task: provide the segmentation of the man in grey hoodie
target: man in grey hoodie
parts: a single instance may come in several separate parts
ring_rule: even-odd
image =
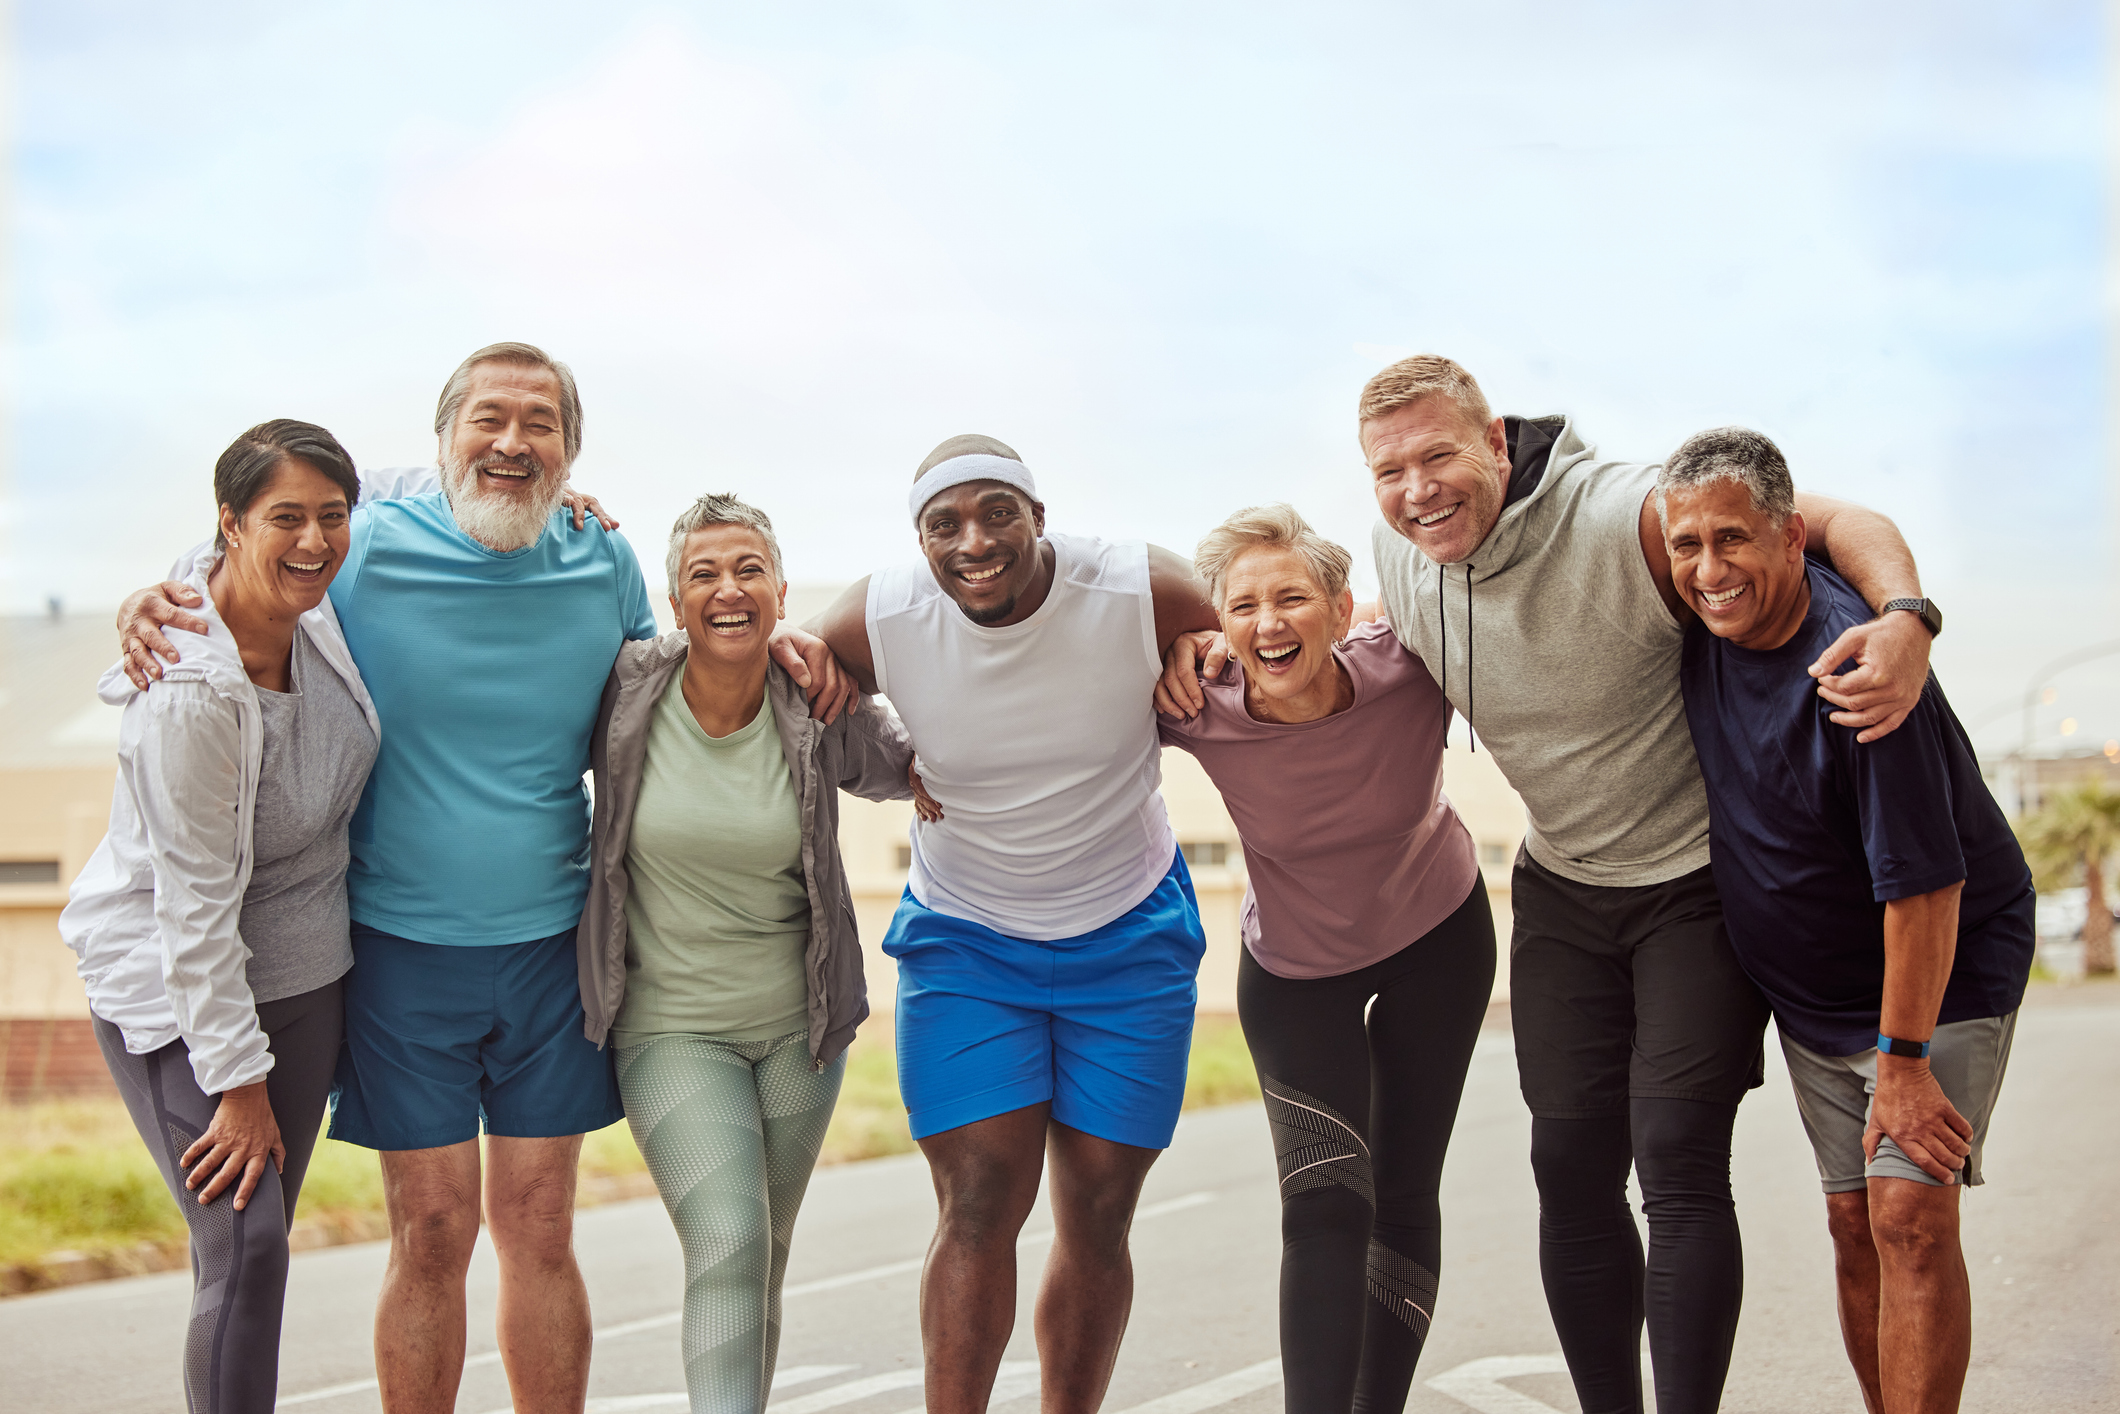
[[[1647,1316],[1659,1414],[1700,1414],[1719,1406],[1742,1294],[1741,1246],[1728,1184],[1730,1137],[1738,1100],[1760,1081],[1766,1006],[1732,955],[1708,862],[1708,807],[1683,708],[1678,669],[1685,620],[1651,498],[1657,467],[1603,460],[1565,417],[1494,417],[1474,378],[1449,359],[1420,355],[1378,373],[1360,397],[1360,436],[1383,520],[1373,536],[1384,611],[1404,644],[1420,656],[1525,801],[1530,827],[1514,872],[1510,989],[1521,1085],[1534,1117],[1532,1159],[1541,1199],[1541,1268],[1550,1308],[1585,1414],[1638,1414],[1642,1407],[1637,1350]],[[1811,668],[1840,721],[1870,740],[1894,729],[1920,698],[1930,635],[1910,554],[1887,518],[1823,496],[1798,498],[1815,545],[1883,616],[1840,638]],[[1169,698],[1197,700],[1189,643],[1180,641],[1163,684]],[[1651,1233],[1646,1262],[1626,1200],[1628,1170],[1638,1172]]]

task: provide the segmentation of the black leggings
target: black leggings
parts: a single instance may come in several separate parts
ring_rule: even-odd
[[[1548,1303],[1584,1414],[1642,1414],[1639,1343],[1646,1314],[1659,1414],[1709,1414],[1719,1407],[1743,1294],[1742,1251],[1728,1177],[1735,1105],[1694,1100],[1636,1097],[1627,1116],[1586,1119],[1533,1118],[1532,1162],[1540,1196],[1540,1264]],[[1638,1172],[1651,1239],[1646,1262],[1625,1191],[1630,1166]]]
[[[341,981],[306,993],[257,1006],[275,1063],[266,1080],[267,1092],[286,1152],[281,1173],[268,1164],[243,1211],[233,1210],[234,1184],[203,1206],[185,1186],[179,1158],[210,1124],[219,1101],[199,1089],[182,1039],[143,1055],[128,1054],[120,1028],[96,1017],[96,1037],[131,1115],[189,1227],[195,1290],[184,1351],[184,1389],[190,1414],[267,1414],[275,1407],[283,1300],[289,1260],[288,1236],[302,1179],[318,1138],[344,1026]]]
[[[1447,919],[1382,962],[1344,975],[1299,981],[1274,976],[1244,952],[1238,980],[1239,1015],[1261,1080],[1281,1177],[1283,1250],[1280,1289],[1280,1334],[1287,1408],[1291,1414],[1399,1414],[1434,1310],[1441,1259],[1439,1181],[1470,1058],[1492,989],[1495,966],[1493,926],[1485,888],[1476,880],[1468,897]]]

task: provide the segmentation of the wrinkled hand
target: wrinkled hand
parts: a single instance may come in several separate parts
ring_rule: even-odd
[[[859,687],[841,667],[829,646],[822,638],[783,623],[773,633],[768,645],[773,657],[806,691],[812,717],[828,726],[848,705],[859,697]]]
[[[116,622],[124,671],[135,687],[144,691],[165,672],[157,655],[171,664],[180,662],[180,654],[160,630],[164,626],[205,635],[209,628],[205,620],[184,610],[202,604],[203,596],[180,581],[165,581],[155,587],[138,591],[121,603]]]
[[[1888,1134],[1909,1159],[1939,1182],[1950,1182],[1954,1173],[1961,1171],[1971,1150],[1973,1128],[1949,1101],[1932,1075],[1927,1060],[1879,1055],[1877,1085],[1863,1141],[1866,1157],[1874,1162],[1879,1141]]]
[[[913,793],[913,799],[917,815],[925,822],[932,823],[940,821],[945,817],[940,805],[926,792],[923,780],[916,765],[908,765],[908,777]]]
[[[1226,639],[1219,631],[1192,631],[1178,634],[1164,655],[1164,669],[1153,694],[1154,708],[1164,715],[1191,721],[1203,709],[1205,698],[1199,684],[1201,678],[1217,677],[1230,657]]]
[[[561,504],[572,512],[574,528],[578,531],[584,529],[586,516],[593,515],[607,533],[619,529],[619,522],[605,510],[594,496],[577,490],[569,483],[565,483],[562,490]]]
[[[1847,629],[1808,669],[1819,682],[1818,694],[1840,709],[1829,717],[1839,725],[1863,728],[1856,741],[1867,744],[1895,730],[1917,703],[1927,680],[1932,637],[1914,614],[1898,612]],[[1848,673],[1836,674],[1833,670],[1851,658],[1859,665]]]
[[[199,1203],[209,1203],[233,1183],[237,1184],[232,1206],[239,1211],[245,1208],[269,1160],[277,1173],[283,1171],[286,1152],[267,1094],[263,1080],[222,1093],[210,1126],[183,1154],[179,1165],[189,1171],[185,1185],[188,1190],[199,1190]]]

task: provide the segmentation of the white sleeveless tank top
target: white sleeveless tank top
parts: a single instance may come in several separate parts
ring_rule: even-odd
[[[977,626],[943,593],[926,562],[879,571],[869,582],[867,627],[877,682],[910,731],[926,790],[944,807],[944,821],[912,824],[909,888],[924,906],[1016,937],[1044,941],[1077,936],[1121,917],[1147,897],[1170,868],[1175,847],[1160,793],[1160,751],[1150,696],[1160,669],[1145,543],[1048,534],[1055,556],[1053,589],[1028,620],[1004,628]]]

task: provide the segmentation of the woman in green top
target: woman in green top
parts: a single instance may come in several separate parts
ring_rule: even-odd
[[[624,645],[606,688],[591,753],[595,779],[592,880],[581,928],[588,1037],[614,1044],[620,1089],[634,1134],[678,1231],[687,1264],[682,1346],[692,1410],[756,1414],[768,1398],[778,1346],[780,1293],[794,1221],[839,1091],[846,1046],[867,1009],[853,909],[836,838],[839,789],[873,799],[908,798],[912,751],[898,719],[865,698],[828,725],[811,718],[803,693],[768,655],[768,641],[785,610],[779,550],[767,516],[732,496],[704,496],[674,525],[667,559],[678,632]]]

